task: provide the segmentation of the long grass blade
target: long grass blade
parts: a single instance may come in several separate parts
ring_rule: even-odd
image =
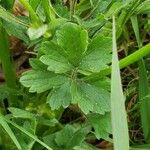
[[[1,116],[1,113],[0,115],[0,124],[5,130],[12,140],[18,149],[18,150],[22,150],[21,146],[18,141],[16,137],[11,129],[7,123]]]
[[[147,74],[144,62],[142,59],[139,63],[139,95],[140,109],[141,117],[142,125],[144,136],[145,139],[147,143],[150,143],[150,111],[149,113],[150,109],[150,98],[148,97],[146,97],[150,94],[149,91],[149,87],[148,83]]]
[[[113,49],[112,66],[111,84],[111,109],[112,123],[113,135],[114,149],[117,150],[129,150],[129,138],[128,131],[127,118],[125,108],[125,99],[123,93],[121,82],[120,72],[119,67],[119,63],[117,54],[116,37],[115,23],[115,19],[113,16]]]
[[[22,127],[13,122],[1,115],[0,117],[6,122],[10,124],[25,134],[29,137],[31,138],[40,144],[48,150],[52,150],[49,146],[40,140],[35,136]]]
[[[142,125],[145,141],[149,143],[150,141],[150,112],[149,114],[150,106],[150,98],[146,96],[148,96],[150,94],[148,81],[147,74],[144,61],[143,60],[142,58],[139,62],[139,95],[140,109]],[[131,19],[132,24],[133,28],[136,38],[138,45],[139,48],[142,47],[142,42],[140,36],[138,23],[137,16],[132,16]]]

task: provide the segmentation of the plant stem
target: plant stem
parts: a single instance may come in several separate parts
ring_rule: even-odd
[[[37,25],[41,24],[41,22],[39,18],[36,13],[31,6],[26,0],[19,0],[23,6],[24,6],[27,11],[28,9],[28,13],[29,12],[31,16],[32,22],[35,26],[39,26]]]
[[[12,63],[10,59],[9,46],[8,40],[9,40],[6,32],[4,28],[2,27],[0,27],[0,58],[2,62],[2,67],[5,77],[6,83],[9,88],[16,89],[16,78],[15,69],[14,71],[13,67]],[[10,94],[9,97],[9,104],[12,106],[16,106],[16,104],[17,96]]]
[[[42,2],[43,6],[46,16],[48,22],[50,22],[52,20],[56,19],[55,13],[50,1],[48,0],[43,0]]]
[[[148,44],[146,45],[135,52],[126,57],[119,61],[119,63],[120,69],[124,68],[138,61],[145,56],[149,54],[150,54],[150,44]],[[95,73],[89,76],[85,77],[84,76],[84,80],[97,80],[104,76],[109,75],[111,74],[111,70],[112,66],[111,66],[107,68],[99,72],[100,73]]]
[[[69,0],[70,10],[70,20],[74,19],[73,18],[74,12],[74,0]]]

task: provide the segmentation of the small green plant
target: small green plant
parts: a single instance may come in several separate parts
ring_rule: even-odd
[[[110,63],[111,59],[111,38],[106,38],[99,36],[95,37],[89,44],[88,36],[87,32],[79,26],[75,24],[71,23],[66,23],[61,29],[56,32],[56,41],[50,41],[43,42],[39,48],[39,53],[42,55],[37,59],[33,59],[29,61],[34,70],[24,73],[20,80],[23,85],[30,88],[29,91],[32,92],[36,92],[40,93],[52,89],[47,97],[47,101],[50,105],[52,109],[57,109],[62,106],[65,108],[72,104],[78,104],[79,108],[86,114],[92,112],[103,114],[110,111],[109,89],[105,89],[97,86],[92,83],[85,82],[81,79],[86,75],[83,74],[91,74],[94,72],[98,72],[101,70],[106,68],[108,63]],[[34,62],[37,61],[38,63]],[[39,64],[40,66],[36,65]]]
[[[148,149],[150,144],[137,146],[128,135],[128,128],[130,133],[135,124],[131,120],[128,127],[126,118],[125,103],[128,107],[129,97],[125,92],[123,95],[123,91],[134,89],[129,86],[123,88],[125,75],[123,75],[123,82],[121,82],[120,72],[124,72],[130,65],[134,68],[138,68],[135,63],[140,61],[139,70],[139,97],[141,105],[137,109],[138,103],[131,112],[137,110],[136,115],[141,115],[142,124],[145,142],[149,143],[149,128],[148,123],[149,93],[148,88],[149,76],[147,76],[145,67],[142,59],[150,54],[150,45],[147,41],[148,26],[149,6],[149,0],[132,0],[124,1],[120,0],[116,1],[112,0],[70,0],[66,1],[56,0],[19,0],[20,4],[27,10],[29,16],[14,16],[11,11],[14,1],[12,0],[0,0],[0,59],[2,64],[6,82],[0,88],[0,126],[0,149],[40,150],[45,149],[52,150],[98,150],[100,140],[104,140],[114,144],[114,150],[120,150],[139,149],[137,147]],[[8,36],[14,36],[22,41],[25,47],[32,49],[33,57],[29,56],[29,64],[25,62],[29,70],[23,73],[19,79],[15,76],[13,64],[10,60]],[[147,21],[145,25],[138,23],[141,18]],[[118,60],[116,43],[118,43],[119,55],[122,59]],[[113,15],[116,19],[116,32],[112,19]],[[144,34],[140,36],[140,30],[144,30]],[[137,41],[139,50],[135,50],[136,46]],[[8,98],[8,106],[4,103]],[[127,77],[126,82],[131,83]],[[134,146],[130,148],[129,144]],[[70,119],[65,119],[69,116]],[[126,101],[124,96],[126,94]],[[137,112],[140,110],[141,114]]]

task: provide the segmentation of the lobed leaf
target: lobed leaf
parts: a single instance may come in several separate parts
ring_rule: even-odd
[[[45,70],[46,72],[47,66],[42,63],[38,58],[31,58],[30,57],[29,62],[31,66],[34,70],[39,70],[44,71]]]
[[[96,86],[89,84],[84,82],[78,83],[73,82],[71,88],[72,99],[72,103],[77,103],[82,111],[86,114],[90,112],[90,111],[93,112],[101,114],[103,114],[110,111],[110,96],[109,92],[104,89],[96,87]]]
[[[46,68],[50,71],[52,71],[56,73],[65,73],[71,70],[72,69],[72,65],[66,60],[68,59],[66,59],[60,55],[54,56],[56,55],[51,54],[49,55],[44,55],[39,59],[46,65],[48,65],[48,68]]]
[[[42,43],[42,44],[40,49],[42,53],[46,54],[40,57],[41,62],[42,62],[46,65],[48,65],[48,68],[46,68],[50,71],[52,71],[56,73],[65,73],[71,70],[73,66],[72,66],[64,55],[66,55],[62,52],[64,52],[62,48],[58,45],[53,42],[46,42]]]
[[[71,102],[71,100],[70,87],[69,89],[70,85],[69,81],[66,81],[66,82],[59,87],[59,88],[52,90],[51,94],[50,92],[47,98],[47,102],[48,101],[50,105],[53,110],[56,109],[60,108],[62,106],[65,108],[69,106]]]
[[[12,113],[14,117],[19,118],[33,119],[35,118],[35,115],[34,114],[24,110],[18,108],[10,107],[7,109]]]
[[[25,87],[29,87],[29,91],[32,92],[42,93],[43,92],[52,88],[56,86],[60,86],[62,84],[66,81],[66,77],[61,75],[57,75],[51,72],[42,71],[38,71],[30,70],[32,71],[25,72],[21,78],[20,77],[20,81]]]
[[[112,132],[111,121],[110,114],[108,113],[104,115],[94,114],[90,114],[88,117],[88,119],[93,127],[94,127],[95,133],[97,139],[104,138],[102,139],[108,140],[109,138],[109,136]]]
[[[85,54],[84,58],[83,58],[79,67],[84,70],[96,73],[96,72],[100,72],[99,71],[104,69],[108,67],[108,65],[111,61],[111,48],[112,42],[111,38],[98,36],[97,37],[93,39],[91,43],[89,45],[86,53]]]
[[[85,138],[85,136],[88,132],[89,131],[85,129],[87,128],[74,128],[74,127],[70,125],[66,125],[63,130],[60,130],[62,131],[56,133],[56,136],[55,141],[59,147],[63,147],[67,150],[70,150],[74,148],[74,147],[79,145],[79,147]]]
[[[65,55],[64,51],[58,44],[53,41],[44,41],[46,42],[42,42],[40,48],[40,52],[45,53],[43,54],[48,55],[52,53],[54,54],[52,55],[59,55],[57,54],[65,56],[63,55]]]
[[[66,23],[61,29],[56,32],[57,40],[58,44],[63,48],[65,53],[68,58],[68,59],[74,66],[78,66],[82,57],[82,56],[85,52],[87,48],[88,42],[88,35],[87,31],[83,29],[79,26],[75,24],[71,23]]]

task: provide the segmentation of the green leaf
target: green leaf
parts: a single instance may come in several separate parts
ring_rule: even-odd
[[[64,18],[59,18],[51,20],[49,24],[48,23],[49,30],[53,33],[51,34],[55,34],[57,30],[61,28],[61,26],[63,26],[68,20]]]
[[[76,146],[81,145],[84,140],[86,135],[89,131],[89,129],[83,128],[79,129],[73,134],[73,135],[70,139],[67,144],[67,149],[69,150],[75,147]]]
[[[110,91],[111,87],[111,82],[110,78],[106,77],[104,77],[100,79],[95,81],[95,83],[93,80],[92,84],[99,88],[102,88],[108,91]]]
[[[94,128],[96,137],[98,139],[102,138],[106,140],[110,139],[109,138],[109,136],[112,132],[111,125],[111,121],[110,114],[106,113],[108,114],[103,115],[95,114],[90,114],[88,117],[89,120],[91,124]]]
[[[74,104],[78,104],[80,109],[86,114],[93,110],[93,101],[90,101],[90,99],[86,97],[85,93],[83,92],[82,91],[80,86],[79,83],[75,82],[77,81],[72,81],[70,89],[72,98],[72,103]]]
[[[55,72],[56,73],[63,73],[67,72],[71,70],[73,66],[71,65],[65,56],[64,52],[63,54],[63,49],[58,45],[51,41],[52,42],[47,42],[49,41],[45,42],[44,42],[41,44],[40,51],[46,55],[41,56],[40,60],[46,65],[48,65],[48,70],[51,71]]]
[[[37,70],[46,71],[47,67],[47,66],[42,63],[38,58],[30,58],[29,61],[30,64],[34,70]]]
[[[15,118],[20,118],[33,119],[35,118],[35,115],[29,112],[18,108],[10,107],[8,109],[12,114]]]
[[[0,7],[0,18],[1,18],[6,21],[10,23],[12,23],[17,24],[15,23],[25,26],[23,27],[28,27],[28,24],[27,24],[23,21],[16,17],[10,13],[5,10],[7,9],[4,9],[1,5]]]
[[[42,44],[40,46],[40,52],[46,55],[50,55],[51,53],[55,56],[60,55],[58,56],[63,55],[61,57],[65,56],[63,57],[67,58],[65,55],[65,53],[63,49],[56,43],[53,41],[44,41],[46,42],[42,42]]]
[[[27,28],[17,23],[10,22],[4,21],[3,22],[3,26],[9,35],[14,36],[22,40],[27,44],[29,44],[30,41],[27,35]]]
[[[63,130],[62,130],[56,134],[56,136],[55,140],[57,144],[57,145],[62,146],[66,146],[72,137],[75,131],[76,130],[72,127],[74,126],[68,125],[66,125]]]
[[[82,111],[86,114],[90,112],[91,111],[96,113],[103,114],[110,111],[110,96],[109,92],[102,88],[99,88],[95,86],[88,83],[82,82],[78,83],[74,82],[73,81],[71,87],[72,103],[77,103]]]
[[[75,24],[71,23],[66,23],[61,29],[56,32],[57,40],[58,44],[63,48],[66,55],[67,55],[68,59],[73,65],[78,66],[82,57],[82,56],[85,52],[87,48],[88,42],[88,36],[87,31],[83,29],[79,26]]]
[[[70,82],[68,81],[66,81],[66,82],[59,87],[59,88],[52,90],[51,94],[50,92],[47,98],[47,100],[49,103],[52,109],[52,110],[60,108],[62,106],[65,108],[69,106],[71,102],[70,86]]]
[[[97,37],[93,39],[91,43],[89,44],[88,49],[80,65],[80,69],[93,72],[99,72],[99,71],[107,68],[109,63],[111,62],[111,54],[110,54],[111,52],[112,42],[111,38],[98,36]]]
[[[59,123],[57,119],[53,118],[55,119],[52,118],[52,119],[47,118],[49,119],[45,119],[45,118],[41,116],[37,116],[36,119],[38,124],[52,127],[55,126],[57,126],[55,125]]]
[[[62,84],[66,81],[66,77],[59,75],[57,75],[53,73],[46,71],[37,71],[31,70],[33,71],[28,71],[24,73],[22,77],[21,76],[20,81],[25,87],[29,87],[29,91],[32,92],[42,93],[43,92],[52,88],[56,86],[58,86]]]
[[[80,145],[83,141],[84,140],[86,135],[88,131],[86,128],[79,128],[79,129],[74,127],[70,125],[66,125],[63,130],[60,130],[62,131],[56,133],[56,136],[55,141],[60,147],[64,147],[65,149],[66,150],[71,150],[76,146]]]
[[[2,24],[3,22],[3,26],[9,34],[17,37],[20,39],[24,40],[27,43],[29,43],[29,40],[26,34],[27,30],[28,25],[29,26],[27,22],[22,19],[18,17],[16,17],[10,13],[6,11],[3,7],[0,6],[0,17],[3,21]]]
[[[2,6],[8,10],[11,10],[13,7],[15,0],[1,0],[0,3],[1,5],[2,3]]]
[[[48,145],[51,146],[52,149],[55,150],[60,150],[60,147],[58,146],[55,140],[56,134],[57,133],[52,133],[54,134],[50,134],[48,135],[43,137],[44,142]],[[62,147],[61,148],[63,150]]]
[[[48,68],[46,68],[50,71],[54,71],[56,73],[65,73],[71,70],[72,66],[67,60],[67,59],[62,56],[58,54],[57,57],[55,54],[54,56],[52,52],[50,55],[45,55],[40,58],[41,61],[46,65],[48,65]]]

